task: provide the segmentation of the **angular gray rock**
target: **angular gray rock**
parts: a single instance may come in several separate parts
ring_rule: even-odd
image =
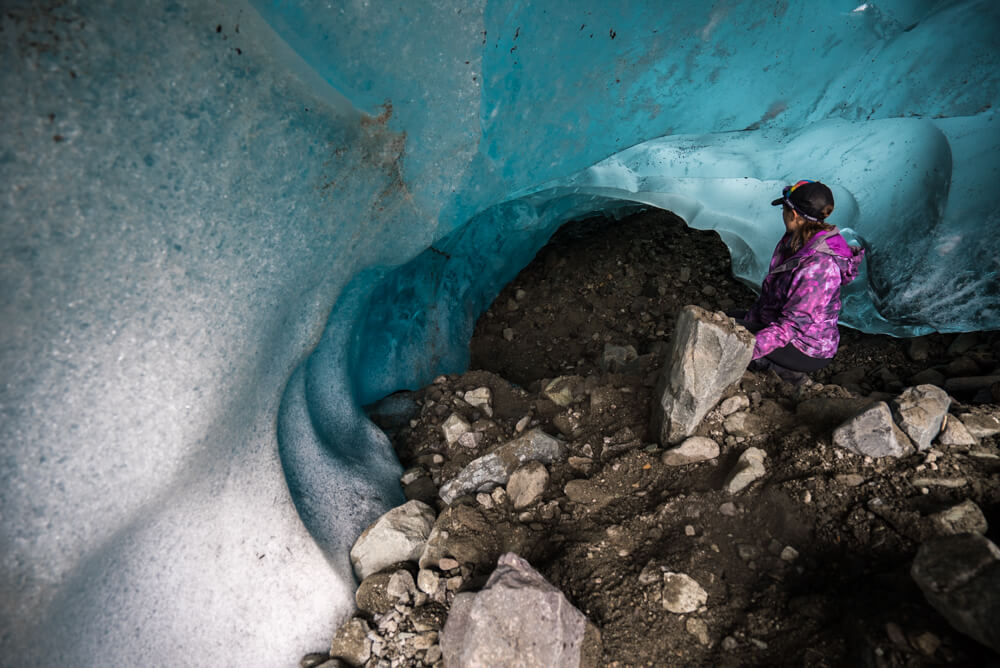
[[[962,422],[972,436],[978,439],[986,438],[1000,433],[1000,410],[985,410],[985,411],[973,413],[964,413],[959,416]]]
[[[422,501],[412,500],[403,505],[388,511],[362,532],[349,553],[356,576],[361,580],[382,569],[399,562],[416,560],[422,552],[435,520],[435,511]]]
[[[985,534],[988,529],[988,523],[979,506],[972,501],[967,499],[963,502],[940,512],[933,514],[929,518],[937,533],[944,535],[952,535],[964,533],[972,533]]]
[[[744,489],[753,482],[767,474],[764,465],[764,460],[767,456],[765,451],[754,447],[749,447],[741,454],[735,466],[726,479],[724,487],[729,493],[734,494]]]
[[[652,429],[663,446],[675,444],[690,436],[706,414],[718,401],[727,387],[740,379],[751,359],[755,340],[751,333],[720,312],[712,313],[690,304],[682,309],[677,319],[670,355],[663,369],[656,389],[652,414]]]
[[[532,461],[524,464],[512,473],[506,487],[507,493],[511,500],[515,510],[521,510],[530,506],[540,499],[545,491],[549,478],[549,474],[543,463],[536,461]]]
[[[911,568],[911,575],[932,607],[944,616],[954,628],[996,651],[1000,651],[1000,583],[1000,551],[995,544],[976,532],[931,539],[920,546]]]
[[[913,452],[913,446],[908,437],[893,421],[891,412],[886,402],[877,402],[838,427],[833,431],[833,443],[840,447],[859,454],[877,458],[890,456],[901,457]]]
[[[492,452],[472,461],[452,480],[442,485],[439,494],[442,500],[450,504],[461,495],[481,491],[488,491],[494,487],[506,484],[510,476],[519,465],[528,461],[538,461],[549,464],[565,456],[565,446],[563,442],[538,429],[533,429],[523,435],[499,446]]]
[[[935,385],[925,384],[907,388],[893,401],[892,413],[896,422],[910,438],[917,450],[922,451],[929,448],[934,438],[939,434],[943,422],[951,403],[951,399],[945,391]]]
[[[523,559],[510,552],[500,557],[497,566],[483,589],[476,593],[460,593],[455,598],[440,638],[445,665],[451,668],[484,668],[496,666],[517,666],[529,668],[596,666],[600,656],[600,634],[559,590],[549,583]]]
[[[963,423],[956,417],[952,415],[946,416],[944,427],[938,436],[938,441],[941,445],[952,446],[971,446],[977,444],[977,439],[971,435]]]
[[[710,438],[697,436],[693,436],[686,439],[678,446],[667,450],[663,453],[661,460],[666,466],[678,466],[710,460],[719,456],[720,448],[717,442]]]

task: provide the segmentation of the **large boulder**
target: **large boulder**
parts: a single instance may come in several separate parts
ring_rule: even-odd
[[[893,401],[893,416],[898,424],[909,437],[919,452],[928,449],[941,430],[942,425],[952,400],[944,390],[934,385],[925,384],[907,388]]]
[[[370,575],[398,562],[415,561],[421,555],[435,521],[435,511],[422,501],[412,500],[387,512],[362,532],[350,552],[350,559],[359,580],[363,580]]]
[[[900,457],[913,453],[913,446],[908,437],[893,421],[891,412],[886,402],[878,402],[835,429],[833,433],[833,444],[858,454],[879,458],[888,456]]]
[[[677,444],[692,434],[705,415],[720,399],[727,387],[740,379],[751,359],[755,340],[751,333],[720,312],[713,313],[696,306],[689,305],[682,309],[677,319],[671,351],[657,384],[652,415],[652,429],[663,445]]]
[[[454,479],[442,485],[439,495],[449,505],[459,496],[480,491],[488,491],[497,486],[506,484],[511,474],[524,462],[538,461],[548,465],[565,456],[565,446],[563,442],[538,429],[533,429],[525,434],[499,446],[490,453],[474,460],[464,467]]]
[[[1000,651],[1000,583],[1000,551],[994,543],[978,533],[966,533],[932,539],[920,546],[911,568],[911,574],[929,603],[948,620],[953,627],[996,651]]]
[[[495,666],[514,666],[529,668],[596,666],[600,656],[600,634],[580,611],[573,606],[558,589],[549,583],[523,559],[511,552],[502,556],[484,588],[476,593],[461,593],[456,596],[440,638],[445,665],[454,668],[483,668]]]

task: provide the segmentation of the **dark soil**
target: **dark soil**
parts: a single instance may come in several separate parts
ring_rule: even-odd
[[[892,398],[918,373],[934,368],[943,378],[958,370],[996,373],[1000,334],[988,331],[956,342],[956,335],[931,335],[918,341],[842,331],[842,346],[834,362],[803,387],[791,387],[771,372],[748,372],[725,396],[744,395],[757,422],[747,433],[728,433],[718,410],[711,411],[696,433],[716,439],[723,451],[717,460],[673,468],[661,462],[662,450],[648,428],[653,389],[667,352],[675,315],[687,303],[717,311],[750,305],[755,293],[731,278],[729,256],[717,234],[691,229],[670,213],[651,210],[617,222],[598,217],[564,226],[479,319],[471,345],[472,371],[438,379],[430,387],[408,394],[420,409],[408,425],[390,432],[404,466],[428,475],[406,492],[443,510],[435,488],[489,448],[514,437],[526,422],[565,440],[572,459],[551,465],[547,491],[538,505],[516,513],[508,502],[488,507],[468,496],[454,502],[474,506],[500,535],[491,537],[492,551],[515,548],[570,598],[602,632],[604,665],[615,666],[855,666],[1000,665],[999,657],[956,631],[928,605],[908,573],[913,556],[928,534],[927,515],[970,498],[981,508],[990,524],[989,539],[1000,540],[1000,458],[995,435],[969,447],[940,447],[904,458],[872,460],[832,446],[830,432],[844,417],[815,412],[816,400],[857,397]],[[689,574],[709,593],[706,607],[682,616],[663,609],[657,588],[639,575],[657,569]],[[738,455],[751,444],[766,451],[767,476],[735,496],[721,488]],[[439,426],[455,411],[467,419],[484,440],[474,449],[446,445]],[[550,378],[580,375],[585,390],[580,400],[563,408],[543,395]],[[462,401],[463,392],[484,386],[492,388],[494,416],[487,416]],[[616,369],[602,363],[606,344],[634,347],[638,358]],[[997,400],[987,392],[953,398],[954,415]],[[479,587],[493,565],[486,561],[465,574],[464,590]],[[568,498],[564,485],[574,479],[586,480],[591,494],[585,502]],[[956,487],[912,483],[914,477],[960,481]]]

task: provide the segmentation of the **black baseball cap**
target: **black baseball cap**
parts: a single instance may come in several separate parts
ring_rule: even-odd
[[[832,211],[834,207],[834,199],[831,189],[821,182],[809,180],[801,180],[794,184],[783,188],[781,197],[772,201],[772,205],[787,205],[807,219],[818,222],[824,220]]]

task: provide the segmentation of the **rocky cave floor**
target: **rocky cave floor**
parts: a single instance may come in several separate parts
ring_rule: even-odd
[[[792,387],[770,372],[749,371],[726,394],[751,417],[734,426],[716,406],[695,433],[716,440],[722,451],[717,459],[683,466],[668,466],[649,426],[654,386],[668,350],[674,317],[686,303],[717,311],[751,304],[755,294],[731,276],[728,253],[716,233],[690,229],[668,211],[646,211],[617,222],[598,217],[565,225],[479,319],[472,342],[470,372],[437,378],[429,387],[395,396],[411,407],[405,421],[375,412],[372,417],[390,434],[404,468],[405,493],[450,516],[450,533],[462,543],[463,560],[431,571],[431,594],[412,588],[400,598],[386,595],[387,571],[380,586],[362,586],[358,598],[370,653],[362,665],[442,665],[436,639],[455,591],[480,589],[502,551],[514,551],[527,559],[601,630],[604,666],[858,666],[1000,665],[999,656],[956,631],[927,603],[908,572],[918,546],[934,532],[931,514],[971,499],[990,522],[987,537],[1000,543],[1000,436],[985,436],[966,446],[941,446],[901,458],[870,459],[833,446],[830,433],[865,397],[889,401],[909,385],[1000,374],[1000,331],[899,339],[844,330],[838,357],[804,386]],[[504,490],[458,498],[448,508],[436,493],[472,460],[534,426],[565,441],[569,457],[547,466],[549,477],[540,500],[516,511]],[[676,614],[663,608],[659,584],[662,570],[689,574],[708,592],[707,603],[694,613]],[[723,484],[741,452],[751,445],[766,451],[765,476],[737,494],[726,492]],[[952,392],[951,415],[997,410],[997,384],[991,388]],[[464,418],[474,435],[448,445],[441,427],[454,413]],[[554,401],[544,392],[552,378],[571,377],[569,400]],[[490,387],[492,415],[464,400],[466,391]],[[325,652],[302,660],[314,666],[330,658]],[[397,566],[419,580],[416,563]]]

